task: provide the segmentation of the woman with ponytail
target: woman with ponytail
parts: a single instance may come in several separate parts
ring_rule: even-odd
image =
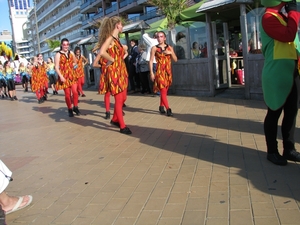
[[[106,67],[101,69],[105,73],[107,81],[100,92],[109,93],[114,96],[115,101],[114,112],[111,124],[116,126],[120,128],[120,133],[126,134],[130,134],[132,133],[129,128],[125,125],[122,108],[125,102],[127,97],[128,75],[127,69],[124,60],[127,54],[127,48],[121,44],[118,35],[122,32],[123,28],[122,22],[120,18],[116,16],[109,18],[104,18],[101,24],[99,31],[99,40],[96,46],[101,46],[97,55],[96,60],[102,62],[101,67]]]

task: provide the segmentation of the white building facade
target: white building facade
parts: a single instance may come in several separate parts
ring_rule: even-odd
[[[12,31],[13,47],[13,51],[14,53],[29,59],[30,57],[30,51],[27,32],[26,22],[29,14],[32,8],[29,0],[8,0],[9,11],[10,15],[10,19]]]

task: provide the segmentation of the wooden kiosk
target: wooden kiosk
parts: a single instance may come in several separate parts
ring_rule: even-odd
[[[264,10],[260,5],[260,1],[246,0],[211,0],[203,3],[196,12],[203,15],[203,21],[205,21],[205,29],[207,44],[207,57],[194,59],[183,59],[173,64],[173,83],[170,89],[171,93],[176,94],[199,96],[214,96],[228,88],[232,88],[232,74],[233,72],[232,63],[235,56],[238,61],[238,66],[242,66],[244,94],[244,98],[249,99],[262,99],[261,75],[264,59],[260,49],[261,49],[259,38],[259,22]],[[238,56],[232,55],[230,45],[231,44],[239,45],[240,51]],[[186,36],[189,37],[190,31],[190,27],[185,27]],[[187,46],[192,46],[189,42]]]

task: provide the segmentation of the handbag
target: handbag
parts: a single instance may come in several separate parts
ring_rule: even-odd
[[[150,71],[149,66],[149,65],[148,61],[141,61],[139,64],[140,73],[141,72],[146,72]]]

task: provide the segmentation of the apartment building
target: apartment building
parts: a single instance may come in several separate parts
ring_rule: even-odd
[[[30,54],[35,55],[41,52],[45,58],[50,57],[54,54],[48,45],[47,40],[60,40],[63,38],[67,38],[70,40],[71,48],[73,48],[76,46],[77,42],[88,35],[81,29],[82,23],[82,16],[80,13],[81,0],[35,0],[34,3],[34,9],[30,13],[28,20],[29,25],[30,29],[29,31],[31,35],[30,42],[31,40],[31,49],[34,51]]]
[[[84,30],[89,34],[94,34],[97,28],[93,26],[94,22],[103,17],[108,16],[106,17],[116,16],[120,16],[128,20],[133,22],[141,20],[147,21],[149,23],[153,22],[162,16],[158,12],[156,8],[149,4],[147,0],[119,0],[115,1],[107,0],[84,0],[80,11],[83,15],[82,28]]]
[[[93,25],[98,19],[106,16],[110,17],[115,15],[123,17],[132,22],[143,20],[150,24],[164,17],[159,11],[145,0],[79,0],[34,0],[34,9],[30,11],[27,23],[27,33],[32,37],[29,37],[30,45],[30,53],[32,56],[42,52],[44,58],[53,56],[54,54],[48,45],[47,40],[60,40],[63,38],[68,38],[70,42],[70,48],[73,49],[79,41],[93,35],[97,36],[98,28]]]
[[[16,0],[8,0],[9,11],[10,15],[10,19],[12,30],[13,47],[13,51],[14,53],[27,58],[30,58],[30,50],[28,38],[26,30],[27,30],[26,24],[28,15],[32,8],[29,0],[24,0],[20,1]]]

